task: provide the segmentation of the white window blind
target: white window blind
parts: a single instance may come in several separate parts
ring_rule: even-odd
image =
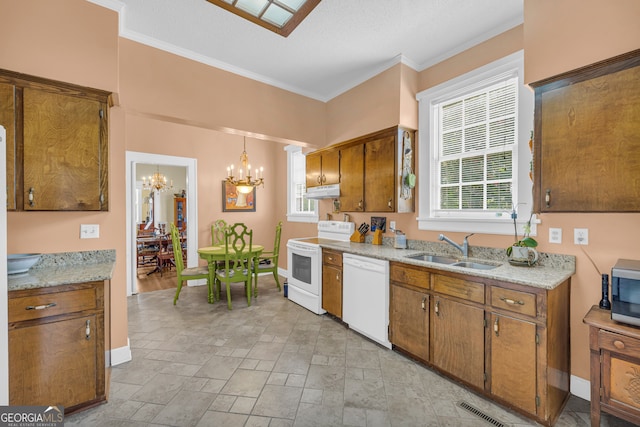
[[[438,123],[438,150],[439,190],[438,207],[442,210],[509,210],[512,205],[512,188],[514,172],[513,152],[516,141],[517,129],[517,78],[510,78],[505,81],[460,97],[442,102],[437,106],[436,115]]]
[[[532,209],[532,183],[529,172],[532,155],[527,144],[533,127],[534,92],[524,84],[524,53],[519,51],[421,92],[417,96],[419,103],[419,208],[418,225],[420,230],[428,230],[507,234],[513,234],[513,222],[509,214],[515,205],[521,214],[518,220],[518,228],[523,225]],[[532,225],[532,235],[535,235],[535,221]]]
[[[300,147],[294,146],[288,146],[284,148],[287,153],[288,177],[288,197],[287,220],[297,222],[317,222],[318,218],[317,207],[316,201],[305,198],[306,188],[306,161],[305,156],[302,152]]]

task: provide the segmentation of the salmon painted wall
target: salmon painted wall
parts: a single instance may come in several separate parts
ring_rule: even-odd
[[[300,144],[323,145],[325,138],[325,103],[304,97],[246,78],[125,39],[120,39],[120,80],[121,102],[128,112],[138,112],[150,115],[156,115],[162,120],[169,120],[220,131],[246,131],[288,142]],[[142,72],[153,69],[152,73]]]
[[[0,9],[5,22],[0,27],[0,67],[18,72],[115,92],[117,91],[117,62],[118,17],[116,13],[85,1],[75,0],[64,0],[57,2],[42,0],[19,2],[0,0]],[[115,249],[117,261],[113,276],[111,293],[112,303],[112,346],[117,347],[126,345],[127,329],[125,277],[125,241],[123,228],[125,223],[125,199],[116,195],[124,190],[124,160],[123,139],[119,138],[121,125],[117,111],[110,109],[110,138],[109,169],[110,205],[109,212],[7,212],[7,245],[8,253],[40,252],[45,253],[110,249]],[[99,224],[101,238],[81,240],[79,230],[82,223]]]
[[[640,26],[637,21],[640,16],[640,2],[633,0],[616,0],[609,2],[570,0],[572,1],[552,2],[526,0],[524,37],[525,59],[525,82],[531,82],[543,79],[630,51],[640,48]],[[571,362],[573,374],[585,379],[589,379],[589,353],[588,328],[582,323],[582,319],[591,306],[600,300],[600,272],[608,274],[618,258],[640,259],[640,250],[636,244],[640,239],[640,213],[623,214],[542,214],[539,240],[543,243],[541,249],[550,252],[573,254],[577,256],[577,272],[572,281],[571,298]],[[589,228],[589,246],[582,247],[573,245],[573,228]],[[563,228],[563,243],[559,245],[548,244],[548,231],[550,227]],[[597,271],[586,255],[590,256],[597,266]]]

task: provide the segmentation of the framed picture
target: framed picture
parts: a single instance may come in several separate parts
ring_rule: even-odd
[[[244,194],[237,191],[235,186],[224,180],[222,183],[222,202],[223,212],[232,212],[236,211],[255,212],[256,210],[256,190],[255,186],[249,194]]]

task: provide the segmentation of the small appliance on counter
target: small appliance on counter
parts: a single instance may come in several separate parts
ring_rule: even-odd
[[[611,294],[612,298],[611,313],[611,319],[624,323],[640,326],[640,260],[619,259],[616,263],[611,272]]]
[[[395,237],[394,248],[399,249],[406,249],[407,247],[406,236],[403,232],[399,230],[395,230],[396,235]]]

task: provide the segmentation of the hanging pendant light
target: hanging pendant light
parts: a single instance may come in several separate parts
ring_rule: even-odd
[[[243,151],[240,157],[240,162],[241,166],[238,170],[238,175],[234,177],[235,170],[233,164],[227,167],[227,182],[235,186],[237,191],[243,194],[248,194],[252,192],[255,186],[264,185],[263,172],[263,167],[257,168],[255,170],[255,175],[251,176],[251,167],[246,150],[246,138],[245,136],[244,141]]]
[[[169,191],[173,189],[173,181],[168,182],[167,177],[159,172],[159,166],[157,166],[157,171],[151,176],[142,178],[143,184],[143,189],[158,192],[156,193]]]

